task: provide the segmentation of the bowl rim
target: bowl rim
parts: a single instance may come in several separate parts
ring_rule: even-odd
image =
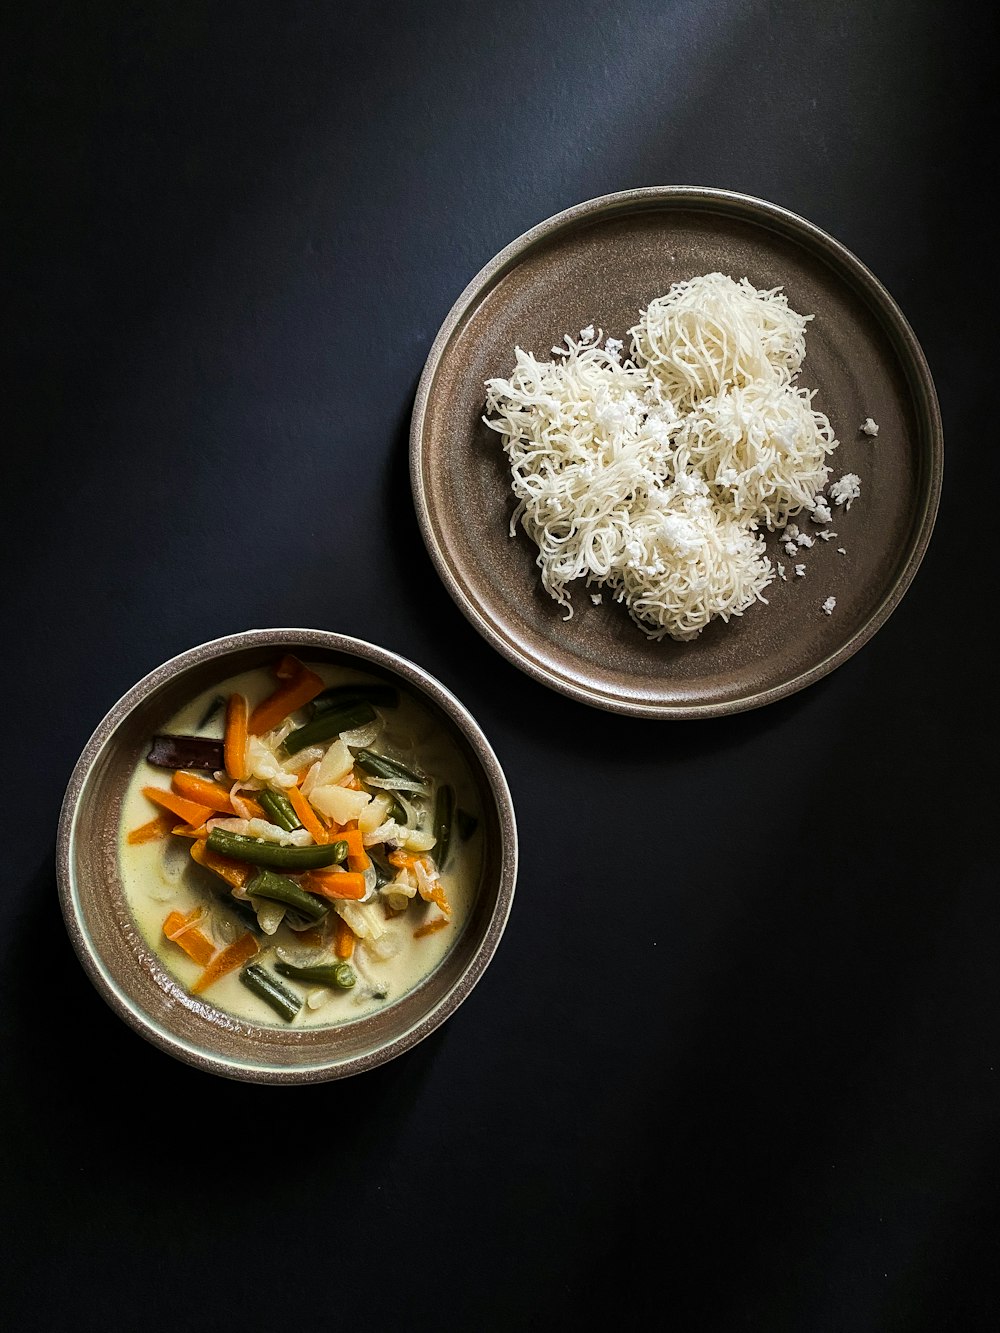
[[[259,1083],[302,1084],[344,1078],[387,1063],[425,1039],[458,1009],[482,976],[495,953],[510,917],[516,884],[519,858],[517,826],[512,795],[502,765],[479,723],[458,697],[430,672],[406,656],[368,640],[339,632],[312,628],[252,628],[203,641],[161,662],[122,694],[99,721],[81,751],[64,790],[56,831],[56,878],[60,909],[73,949],[96,990],[115,1013],[148,1042],[185,1063],[226,1078]],[[420,1020],[395,1037],[369,1051],[337,1061],[323,1060],[288,1066],[210,1053],[176,1036],[134,1001],[112,976],[85,926],[76,883],[74,852],[80,800],[98,760],[132,710],[183,670],[251,647],[318,647],[351,656],[400,677],[418,694],[426,695],[447,715],[469,743],[495,803],[501,836],[499,882],[487,929],[455,984]]]

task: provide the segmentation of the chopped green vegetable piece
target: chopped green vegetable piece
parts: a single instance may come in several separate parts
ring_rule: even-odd
[[[471,838],[478,827],[478,818],[462,807],[458,807],[455,814],[455,824],[460,840],[464,842]]]
[[[226,702],[225,698],[218,694],[210,703],[197,725],[197,730],[201,731],[207,726],[210,721],[225,708]]]
[[[366,748],[360,748],[354,754],[355,763],[366,773],[379,778],[399,780],[412,785],[407,789],[414,791],[426,790],[427,781],[425,777],[397,761]]]
[[[370,704],[360,701],[352,705],[340,708],[333,708],[318,714],[309,722],[289,734],[284,741],[285,750],[291,755],[308,746],[329,740],[347,730],[352,730],[374,720],[376,715]]]
[[[213,827],[205,843],[210,851],[256,865],[281,868],[299,872],[339,863],[346,858],[346,843],[340,842],[332,844],[297,846],[286,846]]]
[[[280,961],[275,964],[276,970],[286,977],[347,990],[355,985],[356,975],[352,967],[346,962],[302,966]]]
[[[241,969],[240,980],[281,1016],[288,1021],[293,1020],[301,1009],[303,1003],[300,997],[283,985],[258,964],[252,963]]]
[[[282,903],[300,913],[309,920],[316,923],[327,915],[329,908],[322,900],[306,891],[295,881],[287,877],[265,869],[257,873],[245,886],[246,893],[252,898],[262,898]]]
[[[455,805],[455,789],[449,784],[442,784],[437,791],[435,802],[434,831],[436,839],[433,851],[434,861],[439,871],[444,870],[450,849],[450,841]]]
[[[256,794],[256,798],[267,814],[271,822],[288,831],[303,827],[290,802],[286,796],[270,789],[264,789]]]
[[[373,847],[366,849],[376,874],[376,890],[395,879],[396,871],[384,858],[382,854]]]
[[[351,706],[363,701],[375,706],[396,708],[399,704],[399,691],[389,684],[356,682],[333,687],[325,690],[312,701],[311,708],[314,716],[334,708]]]

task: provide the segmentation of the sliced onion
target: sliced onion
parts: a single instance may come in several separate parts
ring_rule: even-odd
[[[254,903],[258,922],[264,934],[271,935],[275,934],[285,915],[287,909],[285,904],[275,902],[267,900],[259,900]]]
[[[287,773],[297,774],[323,757],[324,749],[320,746],[307,746],[282,762],[280,766],[282,770]]]
[[[411,827],[417,827],[421,818],[420,814],[415,805],[411,802],[402,794],[396,794],[395,798],[403,808],[406,815],[406,824]]]
[[[412,780],[399,777],[381,777],[365,774],[364,779],[366,785],[377,788],[395,792],[404,792],[428,795],[430,790],[429,784],[416,784]]]
[[[340,738],[348,747],[355,749],[369,747],[378,737],[382,729],[382,723],[377,719],[372,722],[351,730],[347,730],[340,733]]]

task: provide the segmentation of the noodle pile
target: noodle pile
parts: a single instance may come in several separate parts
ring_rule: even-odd
[[[536,547],[542,585],[571,617],[573,610],[568,585],[582,579],[587,587],[607,589],[651,639],[692,640],[716,617],[726,622],[760,600],[774,576],[761,529],[780,530],[794,514],[813,509],[830,471],[825,459],[839,444],[827,417],[812,408],[814,392],[794,383],[805,356],[806,317],[792,310],[780,289],[758,291],[746,280],[713,273],[675,284],[645,309],[629,333],[631,357],[622,358],[623,343],[587,328],[552,350],[552,360],[542,362],[518,347],[511,376],[486,381],[486,424],[501,435],[517,503],[510,525],[513,536],[519,523]]]

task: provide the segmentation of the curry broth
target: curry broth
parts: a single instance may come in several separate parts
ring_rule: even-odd
[[[426,707],[401,689],[399,707],[375,707],[385,726],[372,747],[419,769],[431,780],[453,785],[457,807],[475,819],[475,829],[463,840],[458,827],[452,829],[447,867],[439,876],[451,910],[445,927],[418,937],[414,932],[441,915],[436,905],[417,897],[399,914],[385,913],[385,933],[374,946],[358,938],[350,962],[358,980],[351,989],[340,990],[285,978],[278,979],[305,1001],[295,1018],[288,1023],[241,981],[238,969],[219,979],[197,998],[205,1004],[255,1024],[280,1027],[329,1026],[364,1017],[407,994],[437,967],[458,937],[470,913],[480,874],[481,816],[474,783],[463,756]],[[147,843],[129,844],[127,834],[161,813],[141,790],[148,785],[169,788],[173,772],[141,761],[132,776],[123,803],[120,843],[122,880],[126,897],[140,934],[181,986],[190,991],[203,969],[162,933],[164,920],[171,911],[188,912],[202,905],[210,907],[210,920],[202,926],[219,949],[245,931],[249,920],[230,897],[229,885],[190,856],[191,839],[173,834]],[[159,729],[166,733],[222,738],[222,709],[201,728],[199,724],[219,696],[243,692],[251,709],[275,689],[275,677],[264,667],[240,674],[192,699]],[[278,946],[300,955],[308,952],[296,932],[282,922],[273,936],[259,933],[261,951],[254,960],[272,972]],[[305,663],[330,686],[374,683],[372,676],[309,661]],[[308,721],[308,709],[292,714],[296,721]]]

